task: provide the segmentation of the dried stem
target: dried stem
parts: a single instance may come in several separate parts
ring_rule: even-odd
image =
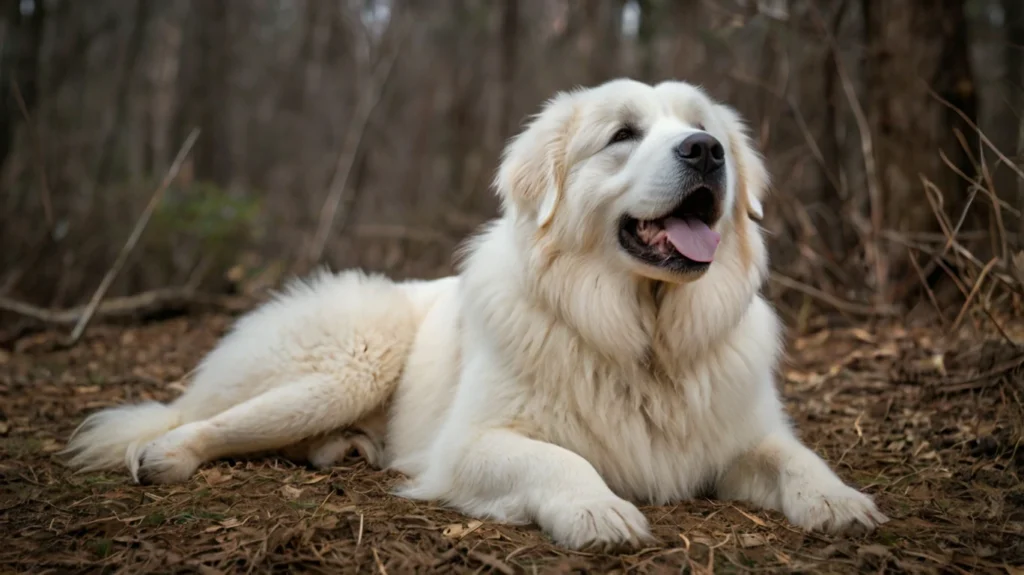
[[[975,297],[980,290],[986,275],[991,271],[993,266],[998,262],[998,258],[992,258],[984,267],[976,280],[961,309],[954,321],[950,331],[955,332],[959,327],[962,321],[970,307]]]
[[[948,325],[948,321],[939,304],[937,298],[928,283],[925,274],[920,266],[912,249],[908,247],[908,258],[918,277],[922,286],[926,293],[944,329]]]
[[[825,24],[816,5],[812,2],[811,7],[824,32],[836,66],[836,71],[854,117],[858,129],[865,168],[865,174],[868,191],[869,209],[871,228],[871,239],[866,247],[869,261],[873,264],[876,283],[876,296],[880,302],[887,302],[888,267],[882,252],[881,234],[883,222],[882,217],[882,190],[874,155],[874,145],[869,121],[856,95],[856,91],[843,63],[837,43],[831,32]]]
[[[52,202],[52,197],[48,186],[41,142],[40,138],[32,120],[21,90],[16,80],[12,78],[12,93],[26,122],[34,150],[33,157],[39,181],[40,198],[48,228],[52,236],[55,229],[55,220]]]
[[[307,265],[314,265],[322,258],[328,238],[334,226],[338,212],[348,189],[348,182],[362,143],[363,137],[373,112],[381,99],[382,92],[400,51],[400,41],[379,66],[375,74],[372,74],[367,87],[360,98],[352,120],[346,133],[337,162],[334,175],[329,186],[327,197],[321,210],[318,225],[307,258]]]
[[[154,211],[159,204],[171,182],[175,179],[185,159],[198,138],[200,131],[197,127],[192,131],[179,150],[177,155],[162,181],[151,197],[149,202],[137,221],[133,230],[111,267],[105,275],[73,329],[67,341],[67,345],[72,345],[78,341],[84,332],[106,293],[121,270],[145,229]]]
[[[773,271],[770,277],[772,281],[784,287],[795,290],[826,304],[841,312],[853,315],[868,316],[895,316],[897,312],[895,307],[888,305],[878,305],[870,306],[847,301],[828,293]]]

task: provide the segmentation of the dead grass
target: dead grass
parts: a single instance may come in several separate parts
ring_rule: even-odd
[[[443,509],[391,497],[387,490],[401,479],[394,474],[369,470],[358,462],[324,474],[273,460],[211,464],[185,485],[143,488],[129,483],[125,473],[70,475],[53,457],[74,425],[90,410],[126,400],[173,397],[173,385],[222,334],[231,317],[204,314],[125,328],[96,326],[71,350],[54,346],[62,334],[42,333],[16,341],[12,349],[0,352],[0,534],[0,572],[234,573],[300,571],[340,573],[596,572],[822,572],[1021,573],[1024,566],[1024,456],[1022,412],[1024,352],[995,337],[947,337],[935,330],[910,330],[886,325],[816,332],[791,342],[783,375],[786,399],[804,437],[847,478],[875,495],[892,521],[868,537],[839,538],[799,532],[778,514],[727,503],[704,500],[644,509],[661,544],[638,552],[614,555],[575,553],[555,548],[537,530],[475,522]],[[1024,327],[1007,321],[1016,340],[1021,341]]]

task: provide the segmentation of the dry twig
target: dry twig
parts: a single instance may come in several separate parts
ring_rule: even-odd
[[[868,190],[869,209],[871,226],[871,240],[865,247],[868,251],[867,255],[874,268],[877,294],[880,302],[886,302],[888,297],[887,288],[888,274],[887,265],[882,252],[881,236],[882,224],[882,189],[875,160],[873,139],[869,121],[857,97],[855,89],[842,60],[837,42],[826,25],[815,3],[811,2],[812,10],[826,36],[836,67],[836,71],[854,117],[858,129],[865,168],[865,177]]]
[[[397,43],[368,81],[368,85],[358,103],[342,144],[336,166],[320,216],[316,231],[307,258],[307,265],[315,265],[323,255],[327,241],[348,188],[348,182],[362,143],[363,137],[373,112],[381,100],[383,89],[390,75],[401,49],[401,37]]]
[[[196,127],[186,139],[165,176],[137,221],[133,230],[111,267],[103,278],[69,336],[67,345],[72,345],[78,341],[84,332],[106,293],[127,260],[146,227],[152,215],[170,184],[176,177],[185,159],[199,136],[200,131]]]
[[[34,149],[34,160],[39,181],[40,195],[46,221],[52,238],[55,231],[55,220],[51,195],[47,181],[42,146],[38,133],[33,123],[25,101],[17,81],[13,79],[11,90],[28,127]]]
[[[895,307],[887,304],[870,306],[844,300],[816,288],[775,272],[770,275],[770,280],[784,287],[795,290],[824,303],[843,313],[862,316],[894,316],[898,313]]]

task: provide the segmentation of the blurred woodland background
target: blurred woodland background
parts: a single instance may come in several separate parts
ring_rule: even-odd
[[[788,320],[801,324],[821,305],[859,316],[921,311],[959,322],[970,301],[979,318],[1017,309],[1021,292],[1024,192],[1024,1],[1011,0],[0,0],[0,297],[45,308],[65,308],[86,302],[111,266],[188,136],[198,127],[201,133],[106,296],[115,297],[174,287],[205,293],[257,294],[320,261],[336,269],[355,265],[403,276],[435,277],[450,272],[453,248],[498,206],[489,186],[503,143],[554,91],[625,76],[653,82],[673,78],[697,83],[744,114],[769,162],[775,188],[767,213],[775,274],[769,288]]]

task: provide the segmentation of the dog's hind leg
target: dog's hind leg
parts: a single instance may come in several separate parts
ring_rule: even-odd
[[[285,457],[297,463],[308,463],[318,469],[325,469],[338,464],[354,453],[372,467],[383,468],[385,460],[385,439],[388,432],[389,414],[388,406],[382,406],[375,412],[366,416],[353,426],[310,438],[289,446],[279,453]]]
[[[386,402],[398,382],[376,379],[373,370],[354,370],[334,375],[316,373],[305,375],[300,380],[275,388],[226,410],[208,419],[182,425],[142,447],[128,463],[133,476],[140,483],[171,483],[186,480],[203,463],[224,457],[279,450],[311,437],[332,432],[355,424]]]

